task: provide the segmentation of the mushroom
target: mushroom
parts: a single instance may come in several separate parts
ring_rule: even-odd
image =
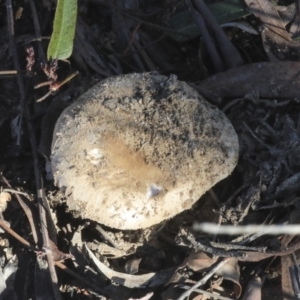
[[[238,140],[237,135],[231,123],[221,111],[209,103],[192,88],[185,83],[177,80],[175,75],[168,77],[150,73],[117,76],[106,79],[92,87],[77,100],[63,111],[56,124],[53,136],[51,162],[56,184],[67,194],[67,201],[70,208],[80,212],[81,216],[111,227],[125,230],[145,228],[168,219],[189,208],[208,190],[231,173],[238,161]]]

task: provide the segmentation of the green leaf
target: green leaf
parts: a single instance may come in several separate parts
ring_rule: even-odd
[[[53,30],[47,52],[47,59],[61,59],[61,60],[69,58],[71,56],[73,49],[73,44],[75,33],[77,13],[77,0],[57,0],[57,5],[55,14]]]
[[[216,19],[219,24],[224,24],[231,21],[244,17],[251,14],[251,13],[248,8],[244,1],[238,0],[226,0],[224,1],[208,5],[209,10],[210,10]]]
[[[224,0],[217,3],[207,4],[208,9],[209,9],[219,24],[223,24],[248,15],[251,14],[243,0]],[[179,34],[171,34],[172,39],[176,41],[181,42],[189,40],[194,38],[200,35],[199,30],[193,19],[192,13],[188,10],[186,10],[176,14],[170,19],[170,23],[169,27],[174,30],[176,30]]]

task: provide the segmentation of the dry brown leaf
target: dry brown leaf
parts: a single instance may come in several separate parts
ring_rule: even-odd
[[[293,299],[294,297],[294,293],[291,279],[290,272],[290,267],[294,265],[293,260],[292,262],[291,256],[283,256],[285,257],[281,257],[281,285],[283,297],[283,300]]]
[[[232,282],[234,285],[233,291],[236,297],[239,298],[242,292],[242,288],[239,282],[240,278],[239,266],[238,265],[238,260],[232,257],[227,263],[217,270],[215,274],[222,277],[226,280]],[[211,268],[212,265],[217,262],[218,258],[213,259],[208,256],[203,252],[197,253],[192,253],[181,265],[178,269],[185,268],[183,267],[188,267],[196,272],[203,272]],[[174,282],[175,277],[173,277],[171,282]],[[181,278],[178,279],[181,280]]]
[[[197,295],[197,296],[192,299],[195,300],[203,300],[208,298],[203,295]]]
[[[282,6],[278,5],[275,7],[279,14],[284,25],[285,26],[292,22],[294,20],[295,16],[295,3],[293,3],[291,4],[286,6]]]
[[[128,252],[123,250],[112,247],[104,243],[99,242],[101,243],[97,244],[97,248],[100,254],[106,257],[113,258],[117,258],[126,256],[132,253],[128,251]]]
[[[281,36],[265,27],[261,32],[263,44],[264,48],[269,59],[271,61],[296,60],[299,58],[300,43],[297,41],[287,41]]]
[[[300,31],[300,24],[299,7],[299,3],[298,3],[296,8],[294,18],[292,23],[291,24],[289,29],[289,33],[293,39],[295,39],[299,37]]]
[[[245,0],[245,2],[248,6],[251,11],[256,17],[260,19],[263,24],[264,24],[271,30],[283,38],[287,41],[290,41],[291,39],[285,28],[285,27],[279,14],[271,2],[272,1],[264,0]]]
[[[146,295],[141,298],[138,299],[134,298],[136,299],[131,298],[128,300],[146,300],[150,299],[153,295],[153,292],[149,293],[146,294]]]
[[[260,277],[256,276],[254,276],[250,281],[247,286],[243,297],[242,300],[260,300],[261,298],[262,279]]]
[[[299,239],[297,240],[286,248],[282,250],[278,251],[260,252],[255,252],[245,251],[244,254],[245,254],[244,257],[240,257],[239,260],[240,261],[256,262],[273,256],[285,256],[291,254],[300,249],[300,241]]]
[[[140,258],[136,259],[133,259],[126,262],[125,267],[125,271],[129,274],[134,274],[138,272],[139,270],[139,265],[142,259]]]
[[[239,268],[237,259],[232,258],[224,265],[219,269],[216,271],[216,275],[222,276],[224,279],[230,281],[234,283],[234,293],[238,299],[241,294],[242,290],[241,286],[239,282],[240,276]],[[195,271],[200,272],[198,271],[203,271],[211,267],[217,260],[218,259],[213,259],[206,255],[206,254],[202,252],[200,253],[192,253],[187,259],[187,266],[194,270]]]
[[[255,16],[259,18],[262,22],[264,24],[261,32],[263,44],[265,50],[268,57],[270,61],[291,60],[298,60],[298,56],[300,45],[298,41],[293,41],[285,27],[286,20],[286,16],[281,13],[284,19],[284,22],[282,19],[276,8],[274,6],[269,0],[245,0],[246,3]],[[291,33],[294,34],[298,32],[298,24],[297,24]],[[294,7],[293,15],[295,15],[295,9]]]
[[[170,278],[176,270],[176,268],[171,268],[163,270],[159,272],[153,273],[154,272],[141,275],[134,275],[118,272],[111,269],[104,264],[99,260],[97,258],[87,246],[86,244],[83,244],[84,249],[87,253],[95,265],[99,272],[100,272],[109,279],[115,283],[129,288],[140,288],[161,286],[167,283]]]
[[[53,259],[55,262],[60,261],[61,261],[72,258],[74,257],[72,255],[68,253],[64,253],[59,250],[53,241],[49,239],[49,243],[50,249],[52,253]]]
[[[166,289],[165,288],[161,294],[162,300],[169,300],[178,299],[183,292],[177,285],[171,284]]]
[[[204,81],[199,86],[199,91],[204,93],[207,98],[214,100],[221,98],[231,97],[234,98],[240,98],[250,93],[257,92],[261,98],[291,98],[296,100],[300,100],[299,94],[300,78],[300,62],[284,61],[286,62],[267,62],[251,64],[235,68],[219,74],[210,77]]]

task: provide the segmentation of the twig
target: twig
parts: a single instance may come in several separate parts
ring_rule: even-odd
[[[4,71],[0,71],[0,75],[2,76],[3,75],[14,75],[18,73],[16,70],[8,70]]]
[[[235,22],[230,22],[223,24],[220,25],[221,28],[232,27],[239,28],[241,30],[254,35],[258,35],[261,33],[255,29],[247,22],[239,21]]]
[[[193,0],[196,7],[204,19],[206,24],[212,31],[215,39],[219,48],[219,50],[225,63],[227,68],[231,68],[239,66],[243,64],[243,60],[239,53],[233,44],[229,40],[215,19],[210,11],[205,4],[203,0]]]
[[[46,56],[43,49],[41,42],[41,33],[40,26],[37,13],[35,4],[33,0],[29,0],[31,8],[33,22],[34,24],[34,28],[37,41],[38,49],[38,53],[40,62],[44,65],[47,63]]]
[[[23,192],[9,188],[10,189],[5,188],[4,187],[3,192],[7,192],[21,195],[25,196],[28,200],[32,200],[31,199],[28,193],[24,192]]]
[[[75,278],[86,284],[87,286],[91,287],[94,291],[103,293],[103,290],[99,291],[99,288],[87,280],[76,273],[74,272],[63,264],[62,262],[58,261],[54,263],[54,264],[61,269]],[[17,240],[27,248],[33,251],[33,252],[37,252],[37,249],[33,246],[26,240],[23,238],[17,233],[5,224],[4,220],[0,220],[0,227]]]
[[[215,294],[204,290],[198,289],[194,289],[193,292],[199,292],[197,293],[202,294],[210,297],[211,298],[217,299],[220,300],[234,300],[231,298],[225,297],[218,295],[220,294]],[[190,288],[186,285],[181,284],[180,283],[179,288],[188,289]]]
[[[9,227],[6,225],[4,221],[0,219],[0,227],[17,240],[27,248],[33,251],[33,252],[37,252],[37,249],[33,246],[26,240]],[[76,273],[74,272],[63,264],[62,262],[58,261],[54,263],[57,266],[61,269],[75,278],[86,284],[86,285],[90,287],[95,291],[100,293],[99,288],[87,280]],[[103,292],[102,289],[101,292]]]
[[[62,81],[58,84],[56,88],[58,89],[63,85],[67,83],[72,79],[79,74],[79,71],[75,71],[75,72],[68,76]]]
[[[43,238],[43,248],[50,249],[49,232],[51,235],[51,239],[56,245],[56,239],[55,226],[51,217],[51,213],[50,208],[43,189],[42,178],[40,174],[39,167],[38,158],[37,154],[36,141],[32,124],[30,121],[27,122],[33,158],[33,162],[35,175],[37,192],[38,206],[40,218],[40,222],[41,230]],[[53,257],[51,251],[46,253],[52,284],[55,299],[60,300],[61,296],[58,287],[58,281],[54,265]],[[31,120],[30,112],[27,106],[26,108],[26,113],[27,119]],[[46,212],[48,217],[46,217]]]
[[[120,250],[122,250],[122,249],[119,244],[115,242],[103,229],[100,225],[96,225],[96,230],[110,243],[111,243],[112,246]]]
[[[227,250],[238,250],[248,251],[265,252],[267,249],[267,247],[257,247],[245,246],[240,244],[234,243],[227,243],[213,242],[214,241],[210,242],[211,246],[216,247],[214,248],[219,248]]]
[[[32,125],[29,120],[27,123],[33,158],[34,167],[37,190],[38,203],[39,207],[40,216],[41,228],[43,239],[43,245],[46,249],[50,249],[45,208],[48,208],[48,213],[50,212],[48,204],[45,200],[44,192],[42,189],[41,177],[39,172],[37,154],[36,146],[36,142],[34,132]],[[23,112],[25,111],[27,119],[31,120],[30,112],[28,107],[25,107],[25,91],[23,79],[19,72],[20,68],[16,46],[15,39],[13,18],[12,1],[10,0],[6,0],[7,14],[9,37],[10,50],[12,54],[15,69],[18,71],[17,76],[17,80],[20,92],[21,98],[21,110],[19,127],[19,131],[18,142],[20,142],[22,119],[23,121]],[[60,293],[58,287],[58,282],[57,277],[54,266],[51,252],[46,254],[52,283],[53,292],[55,299],[60,300],[61,298]]]
[[[40,220],[41,230],[43,238],[43,247],[50,250],[50,245],[48,231],[48,225],[50,226],[49,230],[52,234],[51,238],[53,241],[57,241],[55,237],[51,230],[55,227],[51,218],[51,215],[49,205],[46,199],[42,185],[42,179],[39,171],[36,144],[33,128],[31,122],[27,122],[33,158],[34,169],[36,182],[37,193],[38,205]],[[58,281],[56,273],[54,266],[54,263],[51,251],[46,253],[52,284],[53,290],[54,295],[56,300],[61,300],[61,296],[58,287]],[[31,119],[28,107],[26,107],[26,115],[29,121]],[[47,223],[46,210],[48,214],[48,221]]]
[[[79,71],[76,71],[60,82],[58,82],[51,80],[41,83],[38,84],[34,86],[34,89],[37,89],[44,86],[49,85],[49,90],[45,95],[40,98],[36,100],[36,102],[40,102],[47,98],[49,96],[57,92],[61,87],[62,86],[67,83],[77,75],[79,74]]]
[[[196,240],[194,236],[190,233],[189,233],[182,229],[182,233],[180,238],[179,236],[179,241],[180,245],[183,245],[193,249],[197,251],[201,251],[212,254],[212,255],[220,257],[236,258],[240,260],[243,259],[247,256],[245,252],[238,251],[234,250],[228,251],[220,249],[214,248],[213,247],[202,242]]]
[[[300,271],[297,259],[295,254],[293,252],[292,254],[292,259],[294,263],[295,264],[288,269],[290,269],[290,273],[293,289],[294,293],[296,297],[296,299],[300,299],[300,292],[299,279]]]
[[[124,51],[124,55],[126,55],[129,50],[130,46],[134,41],[138,32],[139,29],[141,25],[140,22],[135,28],[133,31],[132,36],[131,34],[130,42],[126,49]]]
[[[251,136],[259,143],[265,147],[270,150],[271,147],[264,142],[259,138],[256,135],[244,121],[243,124]]]
[[[204,285],[207,281],[208,280],[214,275],[216,271],[222,267],[222,266],[228,262],[229,258],[225,258],[215,265],[206,275],[193,286],[188,290],[181,295],[177,300],[183,300],[188,297],[194,291],[200,286]]]
[[[21,69],[18,57],[15,38],[14,23],[12,5],[12,1],[10,0],[6,0],[7,18],[8,29],[9,37],[9,46],[11,54],[12,54],[14,66],[17,72],[17,80],[21,97],[20,102],[20,117],[18,126],[17,139],[17,145],[21,145],[21,139],[23,120],[24,116],[25,98],[25,93],[23,77],[21,76],[20,75]]]
[[[53,83],[53,80],[49,80],[41,83],[36,84],[34,87],[34,89],[37,89],[45,86],[50,85]]]
[[[67,267],[61,262],[55,262],[55,265],[61,269],[63,270],[70,275],[83,283],[87,286],[94,291],[98,293],[105,294],[103,295],[108,294],[103,290],[101,289],[90,281],[84,278],[78,274],[74,272],[74,271]]]
[[[221,57],[220,56],[213,39],[209,32],[207,27],[202,16],[194,7],[191,1],[192,0],[186,0],[187,3],[193,15],[194,20],[197,25],[203,39],[212,63],[214,65],[214,69],[218,72],[222,72],[226,69]]]
[[[283,234],[294,235],[300,235],[300,225],[288,225],[284,224],[278,225],[247,225],[243,226],[223,225],[220,226],[213,223],[197,223],[193,225],[193,230],[200,231],[211,234],[221,234],[232,235],[247,234],[251,233],[251,234],[259,232],[262,236],[264,234],[273,235],[279,235]]]
[[[19,235],[13,230],[5,224],[4,220],[1,220],[0,218],[0,227],[16,239],[25,246],[30,249],[34,251],[38,250],[34,247],[30,245],[30,243]]]
[[[32,210],[30,208],[23,200],[18,194],[17,191],[12,190],[11,187],[10,183],[8,181],[4,176],[4,175],[0,173],[0,177],[10,189],[4,189],[4,190],[15,193],[17,195],[15,195],[20,205],[24,211],[26,215],[30,225],[33,238],[36,244],[37,244],[39,240],[36,228],[34,221]]]

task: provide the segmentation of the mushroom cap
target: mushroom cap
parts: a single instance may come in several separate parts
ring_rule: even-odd
[[[189,208],[209,189],[232,172],[238,161],[238,138],[233,126],[223,113],[205,100],[192,88],[185,83],[177,80],[176,76],[167,77],[151,73],[144,73],[112,77],[102,81],[91,88],[63,111],[56,124],[53,138],[51,160],[55,182],[67,195],[70,208],[80,212],[83,218],[88,218],[108,226],[125,230],[145,228],[169,218]]]

